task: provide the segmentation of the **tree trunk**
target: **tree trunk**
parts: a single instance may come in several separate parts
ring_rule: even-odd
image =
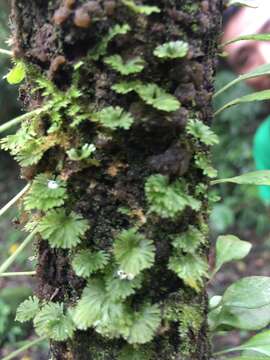
[[[89,283],[97,278],[102,282],[103,277],[111,270],[113,277],[125,281],[134,281],[133,274],[123,270],[115,249],[115,243],[124,230],[133,229],[133,235],[152,240],[155,247],[155,263],[141,266],[140,275],[142,283],[128,296],[121,300],[128,308],[128,313],[132,318],[148,305],[160,310],[158,326],[151,325],[154,329],[154,335],[150,337],[148,324],[146,339],[130,340],[132,335],[116,334],[99,326],[100,320],[85,330],[77,330],[73,338],[62,342],[51,341],[51,355],[53,359],[103,360],[124,359],[188,359],[205,360],[210,358],[211,351],[206,320],[208,303],[205,287],[203,264],[208,255],[207,224],[210,204],[207,196],[209,180],[196,161],[196,156],[201,154],[209,158],[209,148],[202,139],[186,129],[189,119],[197,119],[209,125],[212,119],[211,99],[217,46],[217,36],[220,30],[221,0],[147,0],[143,5],[157,6],[149,16],[144,9],[134,6],[133,1],[103,0],[94,1],[76,0],[12,0],[13,47],[16,58],[23,59],[28,69],[26,85],[21,88],[20,97],[28,111],[44,104],[49,100],[39,92],[31,93],[37,79],[41,74],[51,81],[62,91],[67,92],[74,80],[79,95],[68,108],[59,109],[61,116],[60,125],[50,132],[57,135],[57,140],[48,147],[37,164],[22,168],[22,174],[30,182],[35,175],[46,172],[68,182],[68,200],[64,205],[67,211],[74,211],[88,221],[90,227],[80,244],[70,250],[50,247],[47,241],[39,238],[37,245],[38,260],[37,271],[37,296],[45,301],[62,302],[68,307],[76,306],[86,285],[86,280],[76,275],[70,263],[80,249],[102,250],[111,255],[110,264],[104,269],[91,274]],[[92,116],[108,106],[119,106],[133,117],[133,125],[112,126],[113,120]],[[139,56],[145,60],[130,74],[123,64],[124,70],[103,59],[113,55],[119,55],[126,61]],[[94,144],[96,148],[91,161],[67,156],[67,150],[81,148],[85,143]],[[189,49],[187,54],[179,55],[175,48],[153,52],[159,45],[178,40],[188,43]],[[191,244],[173,246],[176,237],[188,235],[200,234],[202,241],[191,250]],[[55,119],[49,113],[39,117],[40,137],[48,136],[46,132]],[[183,266],[189,266],[189,259],[200,264],[199,274],[182,275]],[[128,24],[131,29],[108,37],[109,31],[116,25]],[[111,88],[116,83],[138,80],[120,93]],[[179,272],[170,270],[167,265],[182,260]],[[184,200],[183,194],[177,195],[181,188],[189,198]],[[175,96],[164,100],[168,94]],[[177,203],[181,198],[184,204]],[[162,89],[162,96],[157,92]]]

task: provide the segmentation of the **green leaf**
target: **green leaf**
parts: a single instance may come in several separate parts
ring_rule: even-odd
[[[19,62],[15,64],[15,65],[9,72],[6,76],[7,82],[12,85],[21,83],[25,78],[26,75],[25,66],[23,62]]]
[[[187,133],[193,136],[199,140],[203,143],[210,146],[213,145],[218,144],[219,142],[218,136],[206,125],[201,121],[197,119],[190,119],[186,127]]]
[[[237,347],[223,351],[218,354],[221,354],[226,353],[234,351],[244,351],[246,350],[253,351],[256,353],[263,355],[270,356],[270,330],[267,330],[254,336],[243,344]],[[255,359],[257,360],[256,356]]]
[[[39,174],[34,179],[30,189],[24,199],[24,205],[26,210],[30,210],[35,209],[46,211],[52,208],[62,206],[67,197],[66,186],[65,182],[58,178],[54,180],[50,179],[50,177],[45,174]]]
[[[25,322],[31,320],[36,316],[40,309],[39,300],[36,296],[32,296],[34,297],[29,297],[28,299],[21,303],[17,309],[16,315],[16,319],[14,320],[21,322]]]
[[[54,303],[50,302],[45,305],[41,309],[34,319],[34,324],[36,331],[39,336],[47,336],[52,339],[56,341],[64,341],[68,339],[68,338],[72,338],[75,328],[72,320],[70,314],[64,314],[64,309],[62,303]]]
[[[214,98],[215,97],[219,95],[231,87],[242,81],[246,81],[246,80],[262,76],[269,75],[270,75],[270,64],[265,64],[258,67],[254,70],[253,70],[248,73],[241,75],[223,87],[218,91],[214,94]]]
[[[66,213],[65,209],[62,208],[49,211],[39,222],[38,229],[43,239],[48,240],[52,248],[53,247],[66,249],[74,247],[80,243],[82,237],[86,231],[89,227],[87,221],[85,220],[79,215],[73,212],[69,214]]]
[[[187,194],[187,190],[185,184],[179,180],[169,183],[169,178],[165,176],[159,174],[157,175],[153,175],[148,178],[145,185],[145,191],[148,202],[150,206],[149,211],[157,214],[163,218],[172,218],[179,214],[188,206],[197,211],[200,207],[200,202],[195,199]]]
[[[240,41],[251,41],[249,40],[258,41],[270,41],[270,34],[268,33],[265,33],[261,34],[257,34],[243,35],[236,38],[228,41],[222,44],[221,46],[226,46],[233,43]]]
[[[141,84],[139,81],[125,81],[114,84],[111,88],[117,93],[120,94],[126,94],[132,91],[135,91],[137,87]]]
[[[208,176],[209,178],[213,178],[217,177],[218,172],[217,171],[212,165],[210,159],[207,158],[207,155],[203,154],[199,154],[195,155],[195,164],[202,170],[204,175]]]
[[[131,30],[130,26],[127,24],[120,25],[118,24],[109,30],[108,34],[104,36],[100,43],[96,46],[88,53],[88,57],[93,60],[97,61],[100,57],[105,55],[110,41],[115,37],[119,35],[124,35]]]
[[[134,121],[133,117],[130,113],[126,112],[122,108],[118,106],[114,107],[110,106],[105,108],[99,112],[93,114],[92,118],[94,121],[98,121],[100,123],[105,127],[110,129],[113,130],[120,128],[127,130],[130,128]]]
[[[117,300],[123,300],[130,296],[131,295],[135,294],[136,290],[140,288],[142,284],[142,276],[138,275],[134,279],[130,280],[126,278],[125,279],[121,279],[116,273],[113,277],[112,275],[106,277],[106,289],[110,296],[114,301]]]
[[[142,270],[150,268],[153,265],[155,257],[155,248],[152,240],[147,239],[134,228],[130,228],[132,229],[122,231],[117,237],[114,243],[114,248],[113,250],[115,258],[121,269],[125,273],[133,275],[134,277],[138,275]]]
[[[107,264],[109,260],[109,255],[104,252],[103,250],[98,251],[82,250],[77,253],[76,254],[72,262],[72,265],[76,275],[86,278],[87,278],[93,273],[104,268]]]
[[[154,55],[160,58],[165,58],[169,59],[182,58],[186,56],[188,52],[189,48],[188,43],[187,43],[183,41],[172,41],[158,46],[154,51]]]
[[[181,105],[177,98],[172,95],[167,93],[161,88],[155,84],[149,84],[143,85],[144,84],[136,86],[136,91],[141,98],[149,105],[151,105],[155,108],[163,111],[170,112],[175,111],[179,109]]]
[[[197,229],[193,226],[189,225],[188,229],[189,230],[180,235],[172,235],[169,237],[173,240],[172,244],[177,250],[181,250],[188,253],[193,253],[198,249],[199,245],[205,243],[205,236]]]
[[[193,254],[189,254],[185,255],[182,254],[178,255],[174,255],[170,258],[168,267],[171,271],[175,272],[178,276],[180,278],[189,286],[195,290],[199,292],[203,284],[203,279],[208,277],[208,265],[206,261],[198,255]]]
[[[248,103],[256,101],[260,101],[269,100],[270,98],[270,90],[262,90],[264,91],[254,92],[252,93],[233,100],[229,102],[223,106],[215,112],[215,116],[222,112],[223,111],[233,106],[244,103]]]
[[[73,319],[76,324],[78,329],[84,330],[90,327],[95,326],[97,332],[103,335],[111,337],[118,337],[125,328],[129,317],[123,304],[118,301],[114,301],[106,290],[105,283],[102,279],[90,279],[88,284],[84,289],[82,296],[77,305],[73,311]]]
[[[114,56],[107,57],[103,60],[106,64],[111,66],[114,70],[118,72],[122,75],[128,75],[132,74],[139,73],[144,69],[145,64],[144,60],[140,57],[136,57],[132,59],[131,59],[124,63],[124,62],[120,55],[112,55]]]
[[[250,276],[252,277],[247,277],[240,280],[228,287],[223,296],[222,303],[227,306],[233,307],[237,307],[253,309],[265,306],[270,304],[270,277],[260,276]]]
[[[160,13],[161,10],[156,6],[138,5],[132,0],[121,0],[123,4],[127,6],[128,8],[136,13],[146,15],[150,15],[153,13]]]
[[[249,330],[247,331],[259,330],[265,328],[270,322],[270,305],[268,305],[254,309],[241,308],[239,307],[222,306],[210,312],[209,316],[211,329],[216,332],[220,330],[223,331],[224,326],[236,329]]]
[[[112,86],[112,89],[118,93],[122,94],[126,94],[134,90],[147,104],[152,106],[157,109],[168,112],[175,111],[179,109],[181,105],[177,98],[170,94],[169,94],[164,90],[155,84],[151,83],[147,84],[144,84],[139,81],[133,81],[129,82],[121,82],[116,84]]]
[[[161,314],[158,305],[145,304],[139,311],[135,313],[133,317],[132,324],[130,327],[128,334],[125,338],[129,344],[143,344],[148,342],[152,340],[160,324],[161,320]]]
[[[237,357],[229,358],[232,360],[270,360],[270,357],[260,356],[255,356],[257,357],[251,356],[241,356]]]
[[[90,327],[93,326],[96,321],[98,321],[101,316],[102,312],[102,306],[106,298],[106,292],[104,284],[102,280],[98,279],[92,279],[84,289],[82,296],[78,303],[73,312],[73,320],[79,330],[85,330]]]
[[[242,175],[235,177],[224,179],[220,179],[212,181],[211,184],[212,185],[223,183],[232,183],[248,185],[265,185],[270,186],[270,170],[260,170],[254,172],[246,173]]]
[[[223,265],[225,263],[235,260],[240,260],[247,256],[251,249],[252,245],[248,242],[240,240],[236,236],[232,235],[227,235],[223,236],[219,236],[217,240],[216,247],[216,265],[214,271],[215,274]]]
[[[81,149],[77,149],[73,148],[67,151],[67,154],[70,159],[74,161],[81,161],[86,159],[90,157],[96,150],[96,149],[95,145],[91,144],[84,144]]]

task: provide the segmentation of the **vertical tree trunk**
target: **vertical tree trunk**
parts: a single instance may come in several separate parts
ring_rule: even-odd
[[[21,99],[29,110],[46,103],[46,97],[30,93],[38,75],[30,66],[34,66],[61,90],[67,92],[76,72],[76,85],[81,95],[75,102],[84,110],[67,113],[62,109],[61,125],[55,130],[57,141],[44,154],[41,160],[34,166],[22,168],[22,173],[30,182],[37,173],[47,173],[58,175],[68,183],[68,199],[64,206],[85,218],[91,227],[75,250],[51,248],[46,240],[38,239],[37,294],[41,300],[63,302],[67,306],[75,306],[87,282],[73,272],[71,261],[75,252],[81,249],[103,250],[110,254],[121,231],[132,228],[147,239],[152,239],[155,247],[155,263],[141,272],[142,286],[124,300],[133,314],[146,304],[156,304],[160,310],[162,319],[152,339],[144,344],[133,345],[125,351],[128,336],[106,336],[102,330],[97,331],[93,326],[83,331],[76,331],[74,338],[64,342],[51,341],[51,352],[53,359],[103,360],[124,359],[188,359],[205,360],[210,358],[210,348],[206,321],[207,309],[207,297],[204,286],[196,274],[190,279],[167,268],[173,256],[183,259],[181,270],[190,256],[197,265],[208,255],[208,243],[203,240],[192,254],[180,244],[180,250],[172,246],[172,239],[194,230],[199,232],[202,238],[207,237],[209,202],[206,195],[209,181],[195,162],[197,154],[208,154],[208,147],[185,128],[189,119],[198,119],[209,126],[212,119],[211,96],[221,10],[221,0],[145,0],[143,4],[158,7],[151,15],[139,14],[140,10],[118,0],[107,1],[61,0],[12,0],[12,15],[14,51],[17,58],[23,59],[29,68],[27,83],[21,90]],[[119,106],[132,115],[134,122],[130,128],[113,130],[92,120],[90,115],[79,122],[78,114],[98,112],[109,106]],[[144,70],[130,75],[122,75],[104,61],[104,57],[118,54],[125,60],[140,56],[144,61]],[[115,83],[134,80],[147,84],[156,84],[168,94],[175,95],[172,107],[156,93],[156,104],[149,92],[150,88],[139,88],[133,83],[131,91],[119,93],[111,89]],[[163,59],[152,52],[161,44],[179,40],[187,42],[189,46],[188,54],[181,57],[167,54]],[[79,148],[86,143],[95,145],[94,161],[74,161],[67,156],[66,151],[72,148]],[[131,27],[125,34],[118,34],[108,40],[108,32],[117,24]],[[43,129],[39,136],[44,136],[53,119],[48,113],[39,120]],[[191,198],[177,208],[177,193],[181,187]],[[162,190],[173,197],[160,205],[152,198],[162,196]],[[96,46],[107,41],[106,45],[91,57]],[[114,276],[129,276],[126,272],[119,273],[120,266]],[[74,119],[79,125],[69,127]],[[123,355],[130,350],[132,355]]]

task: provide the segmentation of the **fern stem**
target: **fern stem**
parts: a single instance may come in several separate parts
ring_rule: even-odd
[[[23,352],[28,349],[44,341],[48,337],[44,336],[42,337],[41,337],[32,341],[29,341],[24,345],[15,351],[11,353],[0,360],[8,360],[12,359],[16,357]]]
[[[0,210],[0,217],[12,206],[23,196],[28,189],[29,189],[30,185],[29,184],[27,185],[13,198],[2,208]]]
[[[0,274],[0,277],[8,277],[25,276],[32,276],[36,275],[36,271],[30,271],[28,272],[8,272]]]
[[[12,56],[13,55],[12,51],[11,51],[4,49],[0,48],[0,54],[7,55],[8,56]]]
[[[24,120],[27,119],[32,116],[37,115],[43,112],[44,111],[49,107],[45,106],[43,108],[39,108],[32,111],[19,116],[14,119],[11,120],[0,126],[0,133],[1,133],[20,123]]]
[[[14,253],[1,265],[0,270],[0,275],[4,273],[9,267],[16,259],[18,256],[24,249],[32,240],[37,232],[37,230],[35,230],[27,236]]]

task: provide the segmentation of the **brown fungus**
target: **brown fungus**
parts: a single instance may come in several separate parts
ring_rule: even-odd
[[[88,28],[91,24],[91,18],[88,13],[85,7],[79,7],[75,12],[74,20],[74,24],[78,27],[83,28]]]
[[[56,25],[60,25],[65,22],[70,15],[71,14],[71,10],[65,6],[62,6],[56,10],[53,16],[53,20]]]

